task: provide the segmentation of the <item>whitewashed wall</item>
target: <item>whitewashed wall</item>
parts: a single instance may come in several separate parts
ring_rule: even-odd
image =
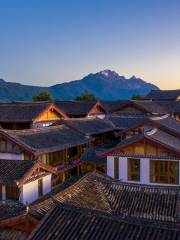
[[[146,158],[143,158],[139,161],[141,161],[140,164],[140,182],[143,184],[149,184],[150,178],[150,160]]]
[[[23,204],[30,203],[31,203],[37,199],[38,199],[38,180],[31,182],[23,185],[22,190],[22,194],[21,201]]]
[[[114,178],[114,157],[108,156],[107,159],[107,175],[113,178]]]
[[[29,183],[23,185],[21,192],[20,201],[21,202],[24,204],[29,203],[31,203],[38,199],[39,195],[38,190],[38,180],[36,180]],[[47,175],[48,176],[43,177],[43,195],[51,191],[51,174]]]
[[[150,184],[154,185],[154,184],[158,185],[158,183],[151,183],[150,180],[150,159],[148,158],[141,158],[140,161],[140,181],[136,182],[138,183],[145,184]],[[128,182],[128,175],[127,166],[128,158],[126,157],[119,157],[119,180],[126,182]],[[107,175],[113,178],[114,178],[114,157],[110,156],[108,156],[107,159]],[[179,162],[179,186],[180,184],[180,160]],[[169,185],[167,184],[162,184],[165,185]],[[163,158],[162,160],[164,160]],[[172,159],[171,161],[173,161]],[[176,159],[175,161],[177,161]]]
[[[50,192],[51,190],[51,174],[48,175],[44,177],[43,178],[43,195],[44,195]]]
[[[123,158],[119,158],[119,180],[126,181],[127,181],[127,158],[121,157]]]

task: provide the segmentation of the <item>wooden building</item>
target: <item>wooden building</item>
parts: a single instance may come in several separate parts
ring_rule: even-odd
[[[19,130],[0,130],[0,159],[31,160],[38,160],[45,164],[52,166],[57,168],[59,179],[55,179],[59,182],[63,181],[71,176],[71,175],[81,173],[81,167],[80,158],[82,154],[86,147],[90,147],[92,143],[93,139],[91,137],[87,137],[68,127],[64,125],[58,125],[44,128],[40,128],[17,131]]]
[[[94,101],[56,101],[56,104],[60,110],[70,118],[87,118],[91,117],[102,116],[106,114],[106,110],[100,102],[101,101],[92,100]]]
[[[11,103],[1,103],[0,106],[0,124],[1,128],[8,129],[22,129],[37,128],[42,127],[49,126],[53,123],[59,119],[68,117],[61,110],[57,108],[55,104],[50,102],[13,102]]]
[[[93,144],[94,142],[94,146],[96,146],[106,144],[110,144],[112,145],[116,140],[115,134],[113,134],[117,131],[119,131],[118,127],[114,126],[110,121],[107,121],[103,119],[97,118],[78,118],[80,119],[73,118],[75,119],[72,118],[68,119],[62,119],[53,124],[55,125],[59,125],[63,124],[72,129],[82,134],[87,137],[93,137],[94,139]]]
[[[150,127],[150,118],[146,116],[140,116],[131,115],[125,116],[127,115],[110,114],[112,115],[108,115],[103,119],[106,121],[110,122],[116,129],[115,136],[120,140],[122,140],[131,136],[138,134],[143,133],[145,128]]]
[[[180,160],[180,138],[158,129],[153,129],[153,130],[132,137],[125,140],[121,142],[115,147],[108,150],[109,151],[103,154],[107,156],[107,174],[112,177],[127,182],[125,181],[135,182],[143,184],[169,184],[180,185],[180,166],[179,168]]]
[[[30,160],[29,161],[9,160],[0,160],[0,201],[12,201],[12,205],[14,201],[24,204],[30,203],[36,200],[51,191],[51,180],[52,174],[54,174],[57,172],[52,167],[42,164],[42,163]]]

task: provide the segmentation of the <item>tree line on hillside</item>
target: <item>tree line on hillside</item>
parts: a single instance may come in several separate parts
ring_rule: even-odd
[[[43,92],[40,92],[40,93],[34,96],[32,100],[36,102],[39,101],[51,101],[52,103],[53,99],[50,93],[46,91]],[[83,93],[79,96],[78,96],[73,100],[80,101],[87,101],[98,100],[98,99],[95,95],[95,94],[87,92],[84,93]],[[133,95],[131,99],[132,100],[145,100],[145,97],[141,95]]]

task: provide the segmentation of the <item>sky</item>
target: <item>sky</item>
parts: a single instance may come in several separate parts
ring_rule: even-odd
[[[97,72],[106,69],[111,69],[128,78],[134,75],[154,84],[163,89],[180,89],[180,0],[0,0],[0,77],[7,81],[44,86],[48,86],[59,83],[79,79],[88,74]]]

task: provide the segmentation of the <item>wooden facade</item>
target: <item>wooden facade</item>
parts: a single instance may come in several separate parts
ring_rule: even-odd
[[[51,125],[53,123],[58,120],[62,118],[66,118],[67,116],[62,112],[53,104],[52,105],[39,114],[35,119],[33,119],[32,127],[43,127]]]
[[[158,144],[152,142],[148,140],[142,140],[131,144],[127,146],[122,147],[121,150],[122,153],[129,153],[145,155],[151,155],[170,156],[174,154],[174,152],[170,150],[169,150],[165,147],[161,146]]]
[[[97,116],[97,115],[106,114],[106,111],[99,101],[92,107],[92,108],[88,113],[86,117]]]
[[[178,185],[179,183],[179,162],[177,161],[172,161],[154,160],[150,160],[150,182],[153,183],[159,183],[159,184],[163,183],[170,184],[174,184]]]
[[[1,104],[0,107],[0,114],[2,115],[0,118],[0,124],[1,128],[5,129],[20,130],[32,128],[44,127],[48,126],[52,124],[56,121],[62,118],[67,118],[66,114],[64,114],[59,108],[58,109],[54,103],[46,102],[16,102],[18,103]]]
[[[46,164],[53,166],[57,166],[65,164],[70,164],[74,161],[80,159],[80,157],[82,154],[85,148],[90,146],[90,143],[86,144],[84,144],[65,149],[60,151],[52,152],[41,154],[38,156],[38,160],[42,161],[45,165]]]

